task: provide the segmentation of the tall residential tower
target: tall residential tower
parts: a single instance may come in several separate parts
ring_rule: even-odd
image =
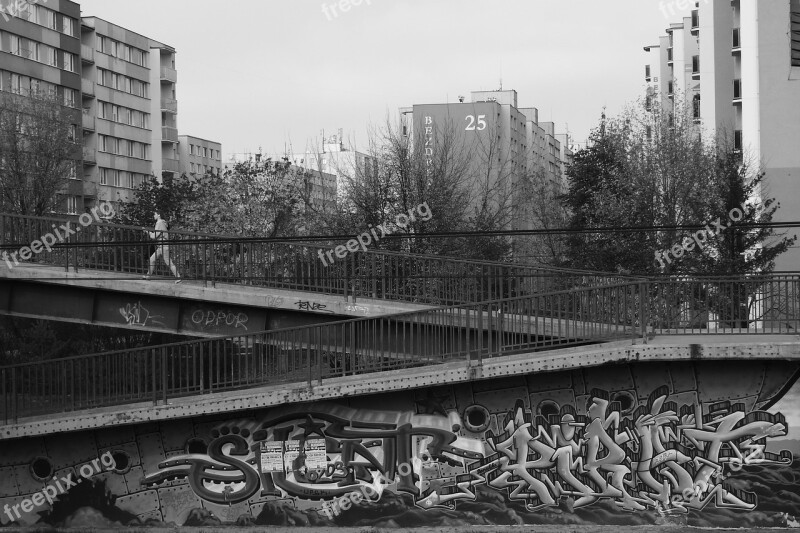
[[[760,163],[766,174],[760,193],[761,198],[776,198],[781,204],[775,222],[800,221],[800,0],[704,0],[697,3],[692,15],[670,26],[658,44],[644,48],[653,55],[645,73],[652,93],[660,95],[662,104],[669,107],[674,96],[681,92],[693,101],[696,118],[709,133],[724,133],[733,137],[735,146],[754,162]],[[800,266],[800,242],[777,260],[776,270],[797,270]],[[788,234],[798,234],[795,229]]]

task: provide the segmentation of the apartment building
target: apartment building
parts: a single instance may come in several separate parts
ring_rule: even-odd
[[[208,174],[212,174],[219,175],[222,171],[222,146],[220,143],[187,135],[181,135],[178,137],[179,143],[178,153],[180,162],[180,173],[185,175],[196,176],[202,176]]]
[[[556,134],[555,124],[551,122],[540,122],[538,110],[533,107],[522,108],[518,106],[518,96],[516,90],[472,91],[470,101],[463,97],[456,103],[414,105],[400,110],[403,133],[415,140],[414,144],[424,151],[426,165],[434,165],[439,142],[447,142],[455,152],[468,159],[472,171],[476,193],[486,187],[493,189],[510,199],[513,210],[512,220],[508,229],[520,230],[537,229],[532,192],[542,187],[529,187],[530,180],[543,180],[554,195],[563,191],[566,184],[565,167],[572,159],[568,134]],[[514,245],[519,256],[536,255],[529,238]]]
[[[103,202],[130,201],[142,181],[151,177],[178,176],[182,171],[177,120],[177,89],[176,51],[172,47],[97,17],[81,17],[80,4],[68,0],[0,0],[0,89],[24,96],[40,91],[57,95],[64,105],[75,109],[75,142],[84,146],[76,151],[75,172],[62,194],[61,211],[67,214],[80,214]],[[214,150],[214,157],[201,165],[221,169],[221,146],[217,143],[199,140],[189,143]],[[191,148],[187,145],[187,156],[191,158]],[[190,170],[192,161],[184,166]]]
[[[781,204],[775,222],[800,221],[800,0],[705,0],[697,3],[690,17],[671,25],[657,45],[644,47],[653,57],[644,70],[650,91],[668,109],[678,88],[691,98],[695,117],[709,133],[724,132],[733,137],[736,147],[750,159],[761,164],[766,176],[759,197],[776,198]],[[777,260],[776,270],[796,270],[800,264],[800,243]],[[788,235],[798,235],[797,230],[789,230]]]
[[[68,0],[51,0],[46,3],[30,3],[13,0],[0,0],[0,90],[25,97],[35,94],[48,94],[57,98],[64,106],[75,110],[72,137],[78,145],[80,139],[81,117],[80,109],[81,95],[81,74],[80,6]],[[60,209],[66,213],[80,213],[83,202],[83,185],[79,150],[76,145],[76,156],[74,168],[61,196]]]
[[[153,115],[152,100],[160,92],[152,83],[151,71],[154,66],[150,39],[97,17],[82,17],[81,24],[82,97],[84,130],[84,183],[85,208],[104,202],[131,201],[135,190],[154,173],[154,158],[158,151],[153,148],[161,142],[161,114]]]

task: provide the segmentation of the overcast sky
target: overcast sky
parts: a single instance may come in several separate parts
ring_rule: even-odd
[[[364,148],[369,126],[381,124],[388,114],[395,118],[398,107],[415,104],[452,102],[471,91],[499,88],[517,89],[520,107],[539,107],[541,121],[554,121],[561,132],[569,130],[578,141],[584,140],[605,106],[612,114],[644,93],[644,45],[655,43],[670,23],[690,14],[688,0],[369,0],[342,13],[333,0],[136,0],[79,0],[84,16],[100,17],[177,48],[179,132],[222,142],[225,153],[257,150],[260,145],[265,152],[282,151],[290,142],[296,151],[302,150],[308,140],[333,134],[340,128]],[[671,8],[675,16],[665,17]]]

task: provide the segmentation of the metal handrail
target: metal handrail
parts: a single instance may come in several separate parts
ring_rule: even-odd
[[[266,239],[248,239],[169,230],[167,245],[170,256],[184,278],[214,284],[222,282],[333,294],[355,299],[362,298],[397,300],[432,305],[465,303],[544,291],[594,285],[606,285],[630,279],[623,276],[592,272],[545,268],[511,263],[502,263],[369,250],[348,253],[345,259],[325,266],[313,250],[319,245]],[[145,228],[105,223],[93,223],[29,261],[76,269],[88,269],[142,275],[148,270],[148,259],[157,244],[145,236]],[[0,215],[0,247],[10,250],[38,239],[63,220],[49,217],[27,217]],[[160,274],[171,275],[159,261]]]
[[[388,316],[366,318],[248,334],[13,365],[0,368],[0,393],[5,421],[30,414],[60,412],[143,401],[163,402],[177,397],[296,381],[320,381],[334,377],[432,365],[466,358],[480,360],[487,357],[580,344],[605,339],[637,336],[633,319],[622,306],[638,288],[633,284],[531,295],[497,301],[437,308]]]
[[[291,382],[316,382],[335,377],[433,365],[460,360],[481,361],[486,358],[657,334],[796,334],[800,329],[800,276],[766,277],[736,280],[669,280],[636,282],[520,296],[377,317],[364,318],[248,334],[192,341],[0,367],[0,393],[5,421],[27,415],[77,410],[144,401],[165,402],[173,398]]]

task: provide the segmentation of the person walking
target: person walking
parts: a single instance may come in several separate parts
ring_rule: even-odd
[[[168,226],[166,221],[162,219],[159,213],[155,211],[154,216],[156,221],[155,226],[155,231],[151,232],[146,230],[150,238],[157,242],[156,249],[149,259],[149,266],[148,273],[142,278],[148,280],[154,274],[157,258],[160,256],[176,278],[175,284],[181,283],[182,280],[178,272],[177,268],[171,260],[169,254],[168,235]]]

